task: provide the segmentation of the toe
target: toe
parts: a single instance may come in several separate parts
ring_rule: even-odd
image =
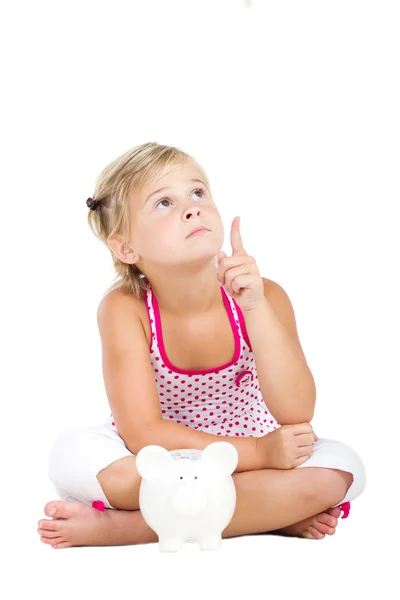
[[[71,547],[73,545],[67,542],[60,542],[53,545],[52,546],[53,549],[58,549]]]
[[[59,518],[65,518],[65,509],[66,503],[60,500],[56,500],[48,503],[45,506],[44,512],[48,517]],[[52,511],[55,509],[55,510],[54,514]]]
[[[315,539],[322,539],[325,537],[325,533],[324,533],[320,531],[314,527],[313,526],[309,526],[308,531]]]
[[[302,537],[310,539],[315,539],[313,535],[307,530],[305,531],[303,531],[301,535]]]
[[[48,538],[53,539],[57,537],[60,537],[60,533],[57,531],[53,531],[45,530],[41,528],[38,528],[37,531],[41,536]]]
[[[336,507],[329,509],[327,512],[334,517],[337,518],[340,516],[341,512],[341,511],[340,507]]]
[[[48,503],[45,507],[44,511],[46,515],[55,519],[67,519],[77,515],[81,514],[82,510],[86,505],[79,501],[73,502],[67,502],[59,500],[55,500]],[[51,512],[54,508],[55,510],[54,514]]]
[[[336,527],[338,523],[338,522],[337,518],[330,515],[326,513],[321,513],[317,518],[318,521],[327,525],[332,528]]]
[[[51,520],[45,519],[41,519],[38,523],[38,527],[45,530],[56,530],[59,524],[59,522],[56,518],[56,520],[52,519]]]
[[[314,524],[314,529],[324,534],[328,534],[331,535],[335,532],[335,528],[331,527],[328,525],[324,523],[319,522]]]
[[[57,538],[52,538],[45,536],[41,536],[40,539],[43,543],[50,545],[52,545],[62,541],[62,539],[59,535]]]

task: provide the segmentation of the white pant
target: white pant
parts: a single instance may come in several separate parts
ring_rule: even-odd
[[[75,429],[62,433],[55,441],[49,454],[48,475],[59,497],[66,502],[80,501],[91,506],[93,501],[100,500],[104,503],[105,508],[113,509],[105,495],[96,476],[99,472],[117,460],[126,456],[134,456],[128,449],[120,436],[114,431],[102,425],[87,428]],[[363,492],[366,484],[366,476],[364,466],[358,454],[351,448],[345,444],[335,440],[320,438],[313,446],[313,452],[309,459],[295,468],[308,467],[321,467],[339,469],[353,473],[354,479],[344,498],[336,506],[342,503],[353,500]],[[225,437],[220,440],[229,441],[229,436]]]

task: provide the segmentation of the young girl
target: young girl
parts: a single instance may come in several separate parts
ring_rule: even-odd
[[[204,449],[208,444],[227,437],[238,451],[239,461],[233,477],[236,489],[236,510],[222,537],[228,537],[266,532],[319,539],[334,533],[342,507],[347,517],[349,502],[361,494],[366,484],[364,465],[355,451],[339,441],[316,438],[310,423],[314,411],[315,386],[297,335],[293,309],[286,293],[278,284],[259,275],[255,259],[246,253],[236,217],[231,225],[231,257],[220,251],[224,237],[222,220],[213,199],[207,175],[194,158],[177,148],[148,142],[125,153],[104,169],[96,184],[94,197],[87,200],[89,224],[94,232],[110,249],[118,281],[106,292],[98,307],[98,322],[102,343],[104,380],[111,412],[105,424],[65,432],[58,436],[50,452],[48,474],[60,499],[48,502],[43,512],[51,518],[39,520],[40,540],[54,548],[88,545],[112,545],[157,542],[159,538],[144,520],[139,509],[140,478],[135,465],[137,452],[146,445],[157,444],[170,451],[183,448]]]

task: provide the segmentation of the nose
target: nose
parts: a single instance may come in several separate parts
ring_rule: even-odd
[[[201,214],[201,210],[198,208],[194,209],[188,209],[185,214],[185,217],[186,219],[190,217],[192,214],[198,216]]]

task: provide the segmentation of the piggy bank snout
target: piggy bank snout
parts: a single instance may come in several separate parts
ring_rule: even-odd
[[[181,485],[175,492],[172,497],[172,503],[176,511],[182,514],[189,515],[193,515],[198,513],[205,509],[207,504],[207,497],[204,489],[200,486],[193,483]]]

